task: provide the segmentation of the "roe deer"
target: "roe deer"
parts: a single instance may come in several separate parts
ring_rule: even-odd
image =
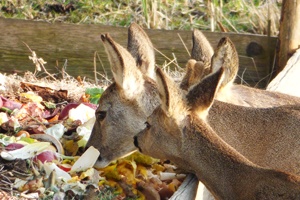
[[[192,58],[187,62],[186,69],[186,73],[181,82],[181,88],[186,90],[196,83],[208,74],[215,71],[220,66],[224,66],[224,79],[216,96],[216,99],[224,102],[251,107],[271,107],[281,105],[291,105],[300,102],[300,98],[277,92],[273,92],[241,85],[233,84],[238,71],[239,61],[237,52],[234,45],[228,37],[225,37],[220,40],[218,44],[215,52],[213,55],[202,52],[209,52],[212,48],[205,36],[198,30],[194,30],[193,35],[193,39]],[[211,58],[211,62],[208,62],[209,58]],[[198,48],[194,48],[195,45]]]
[[[210,76],[206,77],[203,81],[189,91],[185,99],[173,81],[158,68],[156,77],[163,104],[157,108],[148,119],[146,123],[146,128],[134,137],[134,142],[141,152],[160,159],[169,159],[183,169],[196,174],[199,179],[212,193],[216,199],[229,200],[245,200],[264,199],[275,200],[300,199],[300,177],[283,172],[260,167],[250,161],[237,151],[222,140],[207,123],[194,112],[199,110],[199,106],[194,110],[195,104],[202,104],[201,110],[208,109],[213,102],[214,96],[223,74],[223,68],[221,68]]]
[[[133,23],[128,30],[128,51],[118,44],[107,34],[101,35],[101,39],[108,55],[115,83],[114,81],[104,92],[100,98],[98,107],[96,111],[96,121],[93,128],[91,136],[86,146],[93,146],[101,152],[95,166],[101,168],[106,166],[112,161],[127,154],[136,150],[132,142],[132,137],[145,127],[144,123],[146,119],[160,103],[155,81],[149,77],[155,75],[155,69],[154,50],[151,42],[146,34],[137,24]]]
[[[156,82],[144,74],[155,74],[154,69],[154,52],[152,43],[142,29],[137,24],[133,24],[129,27],[128,38],[131,53],[112,40],[109,35],[102,35],[101,38],[108,54],[115,81],[115,83],[111,84],[102,95],[96,113],[97,118],[90,138],[87,144],[87,148],[92,145],[100,151],[100,156],[95,166],[100,168],[104,167],[114,160],[136,150],[131,138],[145,127],[144,121],[160,103]],[[270,136],[264,136],[262,128],[273,127],[272,116],[267,116],[265,120],[266,124],[257,129],[256,134],[251,136],[252,129],[256,129],[251,120],[256,115],[250,114],[247,118],[247,112],[244,108],[236,107],[230,112],[221,112],[224,109],[232,110],[231,105],[222,107],[218,106],[212,108],[208,117],[208,121],[215,125],[222,135],[230,141],[232,146],[236,146],[248,154],[258,164],[263,164],[269,167],[284,170],[290,170],[298,172],[299,160],[295,155],[300,155],[298,146],[300,144],[294,144],[298,141],[296,136],[291,145],[286,145],[286,152],[292,152],[290,156],[283,160],[281,156],[272,158],[276,151],[280,151],[284,147],[274,145],[270,147],[273,153],[267,153],[269,145],[266,143],[256,146],[256,144],[262,141],[261,138],[272,137],[271,130],[266,134]],[[237,123],[239,116],[242,116],[244,123]],[[232,125],[238,130],[231,131]],[[264,161],[265,157],[274,162]],[[143,65],[143,73],[139,68]],[[241,112],[236,116],[234,112]],[[249,145],[247,143],[248,139],[251,141]],[[275,135],[277,130],[273,129]],[[222,115],[218,116],[219,111]],[[293,152],[294,148],[298,151]],[[262,115],[271,113],[262,113]],[[283,131],[280,135],[284,135]]]
[[[99,105],[96,111],[96,121],[90,138],[87,144],[87,148],[92,145],[100,151],[100,156],[96,164],[97,167],[104,167],[114,160],[128,154],[136,149],[132,142],[132,137],[145,127],[144,121],[160,103],[156,82],[141,72],[137,63],[154,63],[154,61],[136,61],[128,51],[112,40],[109,35],[102,35],[101,38],[108,54],[115,81],[115,83],[111,84],[102,95],[99,101]],[[300,116],[299,106],[291,107],[265,108],[252,108],[234,105],[219,101],[215,101],[208,114],[207,121],[210,125],[225,141],[236,149],[254,163],[267,167],[288,171],[292,173],[300,174],[300,136],[299,132],[300,122]],[[146,59],[153,59],[153,48],[150,40],[143,38],[146,37],[142,29],[133,23],[129,29],[129,37],[136,37],[136,46],[145,45],[143,48],[136,47],[138,58]],[[154,71],[154,66],[146,66],[147,71]],[[204,109],[200,114],[204,117],[208,110]],[[199,110],[203,105],[199,104],[195,109]]]

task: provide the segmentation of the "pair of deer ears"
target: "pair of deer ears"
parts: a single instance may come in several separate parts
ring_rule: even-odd
[[[112,72],[114,79],[118,86],[122,88],[128,95],[128,97],[132,96],[137,93],[142,89],[144,79],[143,78],[143,74],[153,79],[155,78],[155,55],[153,45],[147,35],[141,27],[134,23],[132,23],[128,30],[128,44],[127,49],[124,48],[112,39],[109,34],[105,34],[101,35],[101,39],[105,48],[111,67]]]
[[[193,40],[192,38],[193,45],[192,49],[191,56],[190,64],[194,62],[193,66],[187,67],[187,71],[186,75],[184,79],[187,83],[182,83],[181,87],[186,90],[189,86],[194,84],[194,82],[198,82],[202,77],[206,75],[205,67],[209,66],[210,73],[218,71],[220,67],[224,67],[224,78],[220,86],[222,88],[229,83],[233,82],[238,72],[238,68],[239,62],[238,54],[232,41],[227,37],[223,37],[219,42],[214,52],[213,48],[207,39],[202,32],[198,30],[194,30],[193,33]],[[201,70],[198,68],[203,68]]]
[[[224,76],[224,68],[220,67],[217,71],[207,76],[201,81],[193,86],[184,97],[184,94],[173,80],[159,68],[156,69],[156,80],[160,94],[161,94],[162,106],[163,109],[172,115],[176,115],[183,112],[187,109],[198,114],[198,116],[205,118],[207,113],[209,109],[213,103],[216,93]]]
[[[168,111],[180,109],[188,104],[189,107],[195,110],[208,110],[212,103],[220,82],[220,80],[224,70],[221,66],[216,72],[206,78],[198,84],[193,87],[188,93],[187,97],[187,101],[180,106],[179,102],[183,101],[182,93],[172,80],[159,68],[156,71],[156,76],[155,73],[155,58],[153,45],[147,35],[141,27],[134,23],[132,23],[128,30],[128,45],[127,50],[113,40],[109,35],[110,34],[100,35],[105,48],[110,62],[113,75],[116,82],[128,95],[128,97],[133,96],[141,90],[143,90],[143,74],[144,74],[151,78],[156,79],[160,92],[162,95],[162,104]],[[193,56],[197,59],[203,59],[211,54],[211,51],[201,51],[204,47],[210,45],[208,41],[200,31],[194,31],[193,40],[194,41],[193,48]],[[197,51],[201,52],[197,57],[196,53]],[[204,46],[199,43],[204,42]],[[204,56],[205,52],[209,54]],[[203,36],[207,41],[203,40]],[[199,38],[201,35],[201,41]],[[196,40],[198,44],[196,45]]]

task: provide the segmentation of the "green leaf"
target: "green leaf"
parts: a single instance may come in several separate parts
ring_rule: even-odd
[[[98,102],[100,98],[102,93],[103,93],[104,89],[102,88],[87,88],[85,92],[86,94],[90,95],[89,99],[91,103],[96,104],[98,104]]]
[[[56,104],[55,104],[51,102],[49,102],[43,101],[43,103],[47,108],[52,109],[56,108]]]

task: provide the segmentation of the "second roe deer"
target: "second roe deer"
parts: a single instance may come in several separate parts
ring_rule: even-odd
[[[213,72],[221,66],[223,66],[225,71],[224,72],[225,77],[220,86],[216,98],[221,101],[249,107],[259,107],[263,108],[281,105],[291,105],[300,102],[300,98],[282,93],[269,91],[236,84],[233,83],[238,72],[239,62],[238,54],[232,41],[227,37],[225,37],[220,40],[214,53],[210,54],[206,52],[211,52],[212,47],[206,37],[198,30],[193,30],[193,46],[190,60],[188,60],[186,67],[186,73],[181,82],[181,89],[187,90],[194,84],[198,82],[209,73]],[[211,62],[207,61],[211,58]]]
[[[222,38],[219,43],[216,51],[212,58],[212,67],[211,71],[215,71],[224,65],[224,78],[220,84],[220,87],[216,94],[216,99],[222,101],[216,101],[208,113],[200,112],[201,115],[207,115],[206,120],[215,131],[228,143],[253,162],[266,167],[270,167],[288,171],[298,174],[300,174],[298,167],[300,164],[297,154],[299,154],[298,148],[300,144],[300,139],[297,134],[299,131],[297,126],[299,119],[299,106],[293,107],[293,104],[300,104],[300,98],[280,93],[262,90],[239,85],[232,84],[238,70],[238,56],[235,47],[229,38]],[[204,50],[198,51],[199,47],[206,49],[209,43],[203,34],[196,34],[200,31],[194,30],[193,45],[198,47],[192,49],[194,57],[202,58],[209,54],[203,54]],[[200,77],[196,77],[198,72],[194,67],[189,67],[186,75],[181,84],[181,88],[189,88],[201,80],[202,73]],[[289,111],[279,108],[267,108],[270,107],[277,107],[283,105],[290,105]],[[202,41],[207,41],[202,45],[196,44]],[[289,133],[285,127],[289,127],[290,131]],[[199,62],[205,62],[203,59]],[[190,73],[189,70],[195,70]],[[188,76],[192,74],[190,78]]]
[[[260,167],[250,161],[222,140],[206,122],[206,119],[200,118],[194,112],[194,104],[200,104],[205,105],[201,109],[209,109],[213,101],[215,93],[223,74],[223,68],[221,68],[210,76],[206,77],[202,82],[189,91],[186,102],[185,99],[173,81],[159,69],[157,69],[157,80],[162,100],[161,106],[155,109],[151,116],[149,116],[146,123],[147,127],[136,136],[134,138],[134,142],[141,152],[154,157],[162,159],[169,159],[179,166],[183,169],[196,174],[200,181],[203,182],[216,199],[221,200],[252,200],[256,199],[277,200],[300,199],[300,177],[283,172]]]

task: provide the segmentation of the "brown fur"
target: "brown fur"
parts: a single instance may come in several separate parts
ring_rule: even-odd
[[[240,85],[232,85],[229,80],[233,80],[237,72],[238,62],[238,57],[233,44],[228,38],[222,38],[219,43],[215,54],[212,60],[212,71],[218,70],[221,66],[225,66],[225,79],[227,75],[227,82],[223,80],[217,95],[217,99],[222,101],[215,101],[207,116],[207,121],[216,132],[228,143],[253,162],[266,167],[270,167],[300,174],[299,166],[300,164],[299,150],[300,142],[298,135],[298,124],[300,119],[299,108],[300,98],[280,93],[262,90]],[[203,110],[203,105],[195,104],[195,99],[189,104],[194,104],[193,109],[197,110],[199,106],[198,112],[203,116],[199,110]],[[283,107],[273,108],[271,108],[284,105]],[[226,68],[230,69],[226,73]]]
[[[254,109],[248,107],[238,106],[219,101],[215,101],[210,110],[207,117],[207,121],[210,125],[219,135],[222,139],[253,162],[265,167],[270,167],[294,173],[300,175],[300,171],[299,167],[300,163],[300,137],[299,133],[300,119],[300,104],[289,106],[291,105],[271,108],[258,108]]]
[[[141,151],[141,152],[157,158],[170,159],[183,169],[196,174],[201,182],[203,182],[212,193],[216,199],[271,199],[296,199],[300,198],[300,177],[274,170],[262,168],[256,165],[251,162],[222,140],[204,120],[200,118],[192,112],[180,111],[177,113],[173,109],[172,103],[176,104],[181,101],[186,101],[180,96],[171,95],[173,96],[162,98],[170,98],[170,106],[158,107],[148,119],[149,126],[138,134],[135,138],[135,143]],[[164,89],[165,88],[171,91],[160,91],[161,94],[175,94],[172,80],[164,77],[164,81],[157,82],[167,84],[158,88]],[[211,80],[212,87],[217,87],[219,78],[206,77]],[[194,101],[189,98],[196,98],[198,96],[188,95],[187,101]],[[181,120],[176,118],[181,115],[186,115]]]
[[[225,79],[221,82],[220,89],[233,82],[238,72],[239,61],[238,54],[236,50],[234,45],[228,37],[223,37],[225,38],[221,38],[217,46],[217,49],[214,54],[212,58],[211,65],[211,72],[213,72],[217,71],[220,67],[225,67],[224,74]]]
[[[220,136],[227,142],[252,161],[263,166],[290,171],[294,173],[300,174],[299,168],[298,155],[299,140],[294,137],[296,132],[283,131],[283,134],[288,133],[279,143],[283,145],[276,145],[276,140],[269,141],[267,136],[262,135],[264,131],[260,131],[261,127],[267,127],[261,124],[259,128],[255,121],[249,123],[248,117],[255,118],[259,113],[266,116],[270,116],[268,112],[273,111],[260,109],[255,110],[251,109],[249,113],[246,108],[233,106],[220,102],[216,102],[213,106],[208,115],[207,119],[209,123]],[[273,92],[252,88],[246,86],[232,84],[237,74],[239,62],[238,55],[234,46],[229,38],[222,38],[217,47],[216,52],[212,58],[212,71],[217,71],[221,66],[225,67],[225,77],[215,98],[221,101],[244,106],[262,108],[296,104],[300,102],[300,98],[295,97],[277,92]],[[199,72],[196,65],[187,67],[186,75],[183,77],[180,87],[185,90],[203,79],[203,74]],[[282,130],[287,125],[282,125],[279,129],[271,125],[272,121],[271,117],[267,118],[261,116],[256,120],[263,119],[267,120],[266,125],[273,128],[271,130],[267,128],[266,134],[271,138],[279,138],[277,134],[279,132],[281,136]],[[195,109],[202,117],[207,115],[203,110],[202,105]],[[206,46],[202,44],[201,47],[205,49],[211,49],[210,43],[206,40]],[[275,113],[274,118],[281,119]],[[200,46],[195,43],[199,42],[196,40],[192,43]],[[197,61],[189,62],[191,65]],[[199,50],[201,56],[203,50]],[[193,51],[194,55],[198,52]],[[290,163],[291,159],[294,162]],[[261,141],[259,138],[263,138]]]
[[[214,51],[209,42],[202,32],[196,29],[195,29],[192,36],[193,46],[191,54],[191,59],[187,62],[186,69],[186,73],[182,80],[181,85],[180,85],[182,89],[187,90],[192,85],[198,82],[203,78],[210,73],[211,73],[211,59],[213,55]]]
[[[211,62],[211,72],[217,71],[221,67],[225,68],[224,78],[222,82],[219,90],[216,96],[216,99],[221,101],[243,106],[252,107],[259,107],[261,108],[278,106],[283,105],[292,105],[296,103],[300,102],[300,98],[284,94],[277,92],[272,92],[264,90],[252,88],[246,86],[233,84],[238,71],[239,61],[237,52],[234,45],[229,38],[226,37],[221,39],[217,46]],[[196,65],[186,68],[187,71],[185,76],[183,77],[181,85],[182,89],[186,90],[196,83],[198,83],[203,77],[202,73],[199,73]],[[203,54],[202,52],[212,48],[209,42],[205,37],[201,36],[201,40],[194,39],[198,36],[193,34],[193,45],[196,45],[199,52],[199,56],[196,57],[197,51],[192,50],[195,58],[200,58]],[[196,43],[201,41],[207,41],[201,45]],[[202,60],[197,60],[192,62],[188,61],[191,65],[196,62]],[[199,47],[204,48],[199,50]]]
[[[154,73],[154,64],[153,51],[149,52],[153,44],[143,43],[151,40],[144,39],[145,33],[138,25],[132,24],[129,29],[129,38],[136,38],[134,39],[129,39],[129,48],[132,54],[111,39],[111,37],[107,34],[101,37],[105,48],[109,58],[115,82],[107,88],[100,98],[98,107],[96,111],[96,121],[90,138],[86,146],[93,146],[100,151],[100,155],[95,166],[100,168],[104,167],[114,160],[136,150],[133,144],[133,136],[145,127],[144,123],[147,118],[159,104],[159,95],[154,80],[149,78],[149,74]],[[143,73],[139,63],[143,63]],[[133,53],[133,49],[137,50]],[[139,47],[146,46],[143,48]]]
[[[211,62],[211,58],[213,55],[213,48],[211,47],[209,42],[201,31],[200,31],[196,29],[193,32],[193,46],[191,54],[191,59],[192,59],[203,62],[204,63],[209,63]]]
[[[216,101],[209,111],[203,105],[203,109],[199,109],[191,104],[193,110],[202,113],[201,117],[207,115],[202,112],[208,112],[207,121],[220,136],[249,159],[257,164],[269,167],[292,172],[299,174],[300,156],[300,150],[298,142],[300,139],[299,131],[295,128],[300,127],[299,122],[299,115],[297,109],[292,109],[288,107],[263,109],[250,108],[240,107]],[[128,71],[126,74],[118,73],[124,79],[134,80],[130,88],[124,89],[122,82],[118,82],[114,83],[102,94],[96,114],[97,120],[94,126],[90,140],[88,142],[87,147],[92,146],[100,150],[100,156],[96,166],[100,167],[104,167],[112,161],[133,151],[136,150],[132,142],[132,137],[146,126],[144,123],[147,118],[160,103],[159,92],[155,81],[143,74],[139,69],[134,60],[132,66],[127,64],[127,60],[131,63],[134,58],[128,53],[120,53],[121,57],[109,55],[114,53],[127,50],[115,44],[116,49],[111,49],[107,54],[116,59],[110,63],[119,69],[122,69],[121,60]],[[174,110],[178,109],[183,110],[185,104],[178,103],[174,105]],[[139,51],[144,59],[151,59],[151,54]],[[135,32],[134,37],[145,37],[141,29]],[[270,93],[276,102],[280,105],[281,101],[277,96],[277,93]],[[105,41],[103,45],[108,46],[115,42],[110,43]],[[136,39],[136,41],[148,41],[141,39]],[[155,63],[147,60],[145,63]],[[137,45],[150,45],[142,43]],[[120,80],[116,76],[114,80]],[[148,67],[154,69],[153,65]],[[202,106],[199,101],[197,105]]]
[[[183,90],[188,90],[188,89],[190,86],[195,84],[201,80],[207,75],[210,73],[210,64],[204,63],[201,61],[197,61],[193,59],[191,59],[187,62],[186,67],[186,73],[182,79],[180,86]]]
[[[188,95],[187,93],[187,97],[190,101],[189,102],[190,108],[199,113],[210,107],[213,101],[215,92],[216,92],[217,88],[218,87],[211,87],[211,79],[213,78],[217,79],[212,81],[221,82],[220,80],[224,77],[223,74],[223,68],[222,68],[210,79],[204,79],[201,83],[196,85],[190,89]],[[191,98],[195,96],[199,97],[197,98]]]
[[[134,23],[133,22],[128,30],[128,44],[127,49],[135,59],[136,60],[136,64],[139,68],[143,74],[147,75],[148,77],[153,78],[155,77],[154,69],[155,65],[155,55],[152,43],[147,35],[137,24]],[[145,45],[140,45],[142,44],[147,44]]]

